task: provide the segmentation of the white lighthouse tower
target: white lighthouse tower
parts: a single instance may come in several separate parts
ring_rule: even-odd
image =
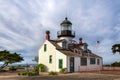
[[[72,30],[72,24],[67,18],[67,16],[64,21],[60,24],[61,26],[61,31],[58,31],[57,34],[58,39],[61,40],[65,39],[67,42],[72,41],[72,40],[75,36],[75,32],[73,31]]]

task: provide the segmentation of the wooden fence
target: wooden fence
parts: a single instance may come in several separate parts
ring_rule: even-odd
[[[109,67],[103,66],[103,70],[120,70],[120,67]]]

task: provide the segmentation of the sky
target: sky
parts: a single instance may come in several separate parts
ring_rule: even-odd
[[[0,50],[8,50],[13,53],[16,52],[20,54],[24,57],[24,61],[21,62],[24,63],[28,63],[26,64],[35,63],[35,62],[31,61],[35,58],[34,57],[38,55],[38,51],[45,40],[45,32],[46,30],[50,30],[51,39],[57,39],[57,33],[60,29],[60,24],[65,18],[67,15],[68,19],[73,23],[72,28],[76,33],[76,37],[73,39],[78,42],[80,37],[84,38],[83,39],[83,42],[87,42],[89,46],[89,50],[90,48],[94,54],[95,53],[100,56],[103,57],[103,63],[106,64],[110,64],[116,61],[120,61],[120,54],[117,54],[113,55],[111,48],[113,44],[120,43],[120,0],[0,0]],[[100,40],[100,42],[99,46],[96,45],[96,41]]]

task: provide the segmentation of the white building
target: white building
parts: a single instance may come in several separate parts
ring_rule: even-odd
[[[79,39],[79,43],[78,43],[72,39],[75,37],[75,33],[76,32],[72,31],[72,24],[66,17],[65,20],[59,25],[61,25],[61,29],[62,30],[58,31],[57,35],[58,39],[56,40],[51,40],[50,38],[50,34],[49,36],[50,32],[48,31],[46,31],[46,39],[45,41],[39,50],[39,64],[41,63],[45,65],[48,72],[51,71],[59,72],[62,68],[67,68],[67,72],[71,72],[88,71],[101,70],[102,68],[102,57],[101,57],[97,55],[92,53],[92,51],[87,48],[88,44],[82,42],[82,38]]]

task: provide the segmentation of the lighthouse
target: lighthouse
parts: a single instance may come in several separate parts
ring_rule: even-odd
[[[68,20],[67,16],[64,21],[61,21],[63,22],[59,25],[61,26],[61,30],[57,32],[57,36],[59,40],[61,40],[65,39],[66,41],[70,41],[75,37],[75,33],[76,32],[72,31],[72,23]]]
[[[50,36],[50,31],[46,31],[46,37],[45,35],[46,40],[45,41],[42,45],[39,50],[39,59],[38,63],[41,64],[45,65],[45,67],[46,71],[50,72],[52,71],[56,72],[60,72],[63,69],[65,69],[66,72],[73,72],[90,71],[98,71],[102,70],[102,57],[99,56],[95,54],[88,48],[88,44],[83,42],[82,38],[79,38],[79,44],[78,42],[74,40],[75,36],[75,32],[72,29],[72,25],[71,21],[69,21],[67,17],[60,23],[60,25],[61,29],[57,32],[57,35],[58,39],[51,39]]]

